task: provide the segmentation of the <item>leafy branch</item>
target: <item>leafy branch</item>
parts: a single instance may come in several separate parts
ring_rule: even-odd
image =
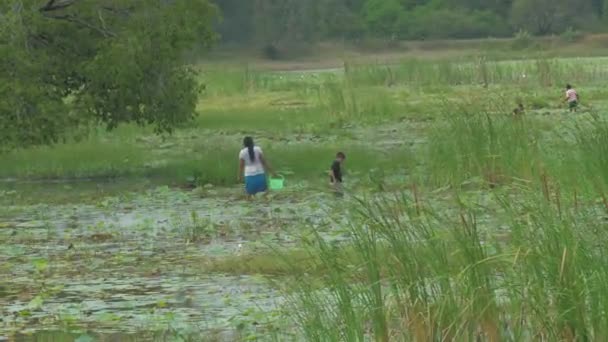
[[[66,0],[62,1],[50,0],[38,10],[47,18],[61,20],[63,20],[74,23],[87,28],[98,33],[107,38],[117,36],[117,34],[106,28],[106,26],[100,11],[98,12],[98,16],[101,26],[94,25],[72,14],[57,15],[57,14],[52,13],[60,10],[65,9],[75,4],[79,0]],[[104,7],[106,10],[110,7]]]

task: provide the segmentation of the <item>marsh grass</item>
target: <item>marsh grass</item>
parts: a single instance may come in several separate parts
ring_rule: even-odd
[[[200,79],[201,83],[205,85],[203,94],[207,97],[250,94],[254,93],[290,91],[304,91],[309,88],[324,82],[332,77],[332,73],[298,72],[270,72],[257,70],[246,64],[241,66],[227,65],[221,65],[212,67],[202,68]]]
[[[496,60],[484,55],[478,55],[465,58],[436,60],[406,59],[395,65],[375,64],[360,64],[350,63],[345,70],[345,78],[354,84],[372,86],[387,86],[408,85],[419,86],[442,85],[480,85],[487,86],[491,84],[528,84],[545,87],[552,86],[562,86],[562,83],[573,82],[580,84],[587,84],[601,82],[607,75],[608,71],[603,66],[600,59],[558,59],[545,56],[534,56],[530,59],[512,60]]]
[[[5,166],[0,172],[0,177],[35,180],[46,179],[57,179],[62,180],[91,178],[96,179],[134,177],[144,177],[151,180],[179,184],[194,183],[200,185],[212,184],[218,186],[235,185],[237,180],[239,141],[229,144],[202,140],[185,151],[180,146],[171,147],[178,150],[161,153],[135,144],[101,143],[57,145],[53,147],[20,151],[5,155],[1,159]],[[276,171],[288,173],[293,180],[314,180],[325,183],[330,165],[338,151],[344,151],[350,157],[346,167],[349,173],[361,176],[372,170],[379,168],[397,172],[399,168],[413,158],[411,153],[405,149],[397,149],[393,151],[382,151],[361,142],[315,144],[314,142],[300,142],[292,137],[293,142],[285,142],[272,136],[261,141],[268,159]],[[399,158],[403,164],[396,164],[393,158]]]
[[[295,132],[308,132],[329,127],[330,119],[324,116],[324,112],[317,108],[305,106],[292,108],[264,106],[255,108],[229,109],[212,109],[203,111],[197,119],[196,124],[200,127],[208,129],[214,129],[233,132],[244,131],[251,132],[255,131],[268,132],[272,132],[277,135]]]
[[[192,212],[188,221],[183,222],[179,225],[179,229],[186,243],[206,242],[211,240],[216,232],[216,231],[213,225],[208,219],[199,217],[196,212]]]
[[[259,74],[250,69],[249,65],[237,66],[228,66],[218,65],[211,69],[200,70],[200,81],[204,86],[204,94],[208,96],[240,94],[244,94],[255,88],[257,77]]]
[[[134,144],[127,144],[119,142],[101,142],[96,140],[82,142],[61,144],[48,147],[35,148],[15,151],[4,155],[0,155],[0,162],[3,166],[0,170],[0,177],[9,178],[78,178],[113,177],[135,173],[140,166],[145,163],[144,151]]]
[[[297,179],[318,180],[325,183],[329,169],[338,151],[346,152],[347,160],[344,166],[347,178],[356,175],[360,177],[368,174],[370,170],[383,169],[387,172],[396,172],[414,158],[408,150],[381,151],[362,144],[350,145],[329,144],[322,146],[309,144],[305,145],[286,147],[272,147],[268,149],[268,155],[275,169],[279,171],[286,171]],[[396,159],[401,163],[395,163]]]
[[[376,86],[385,87],[406,86],[431,86],[482,85],[487,87],[492,84],[510,85],[515,84],[547,87],[552,86],[562,86],[566,83],[595,84],[604,80],[608,75],[602,58],[576,58],[562,59],[542,54],[522,55],[517,58],[506,59],[486,54],[481,53],[471,56],[455,58],[431,59],[407,58],[393,64],[379,63],[362,63],[346,60],[341,73],[333,70],[318,72],[268,72],[258,71],[247,65],[234,67],[227,65],[204,70],[202,74],[202,82],[208,85],[203,97],[232,96],[236,95],[287,92],[295,92],[308,97],[319,89],[333,93],[332,98],[340,89],[348,92],[353,88]]]
[[[393,171],[397,172],[400,167],[393,162],[393,158],[398,157],[405,162],[413,156],[407,151],[394,151],[392,155],[359,145],[350,146],[301,144],[292,146],[268,145],[264,147],[265,155],[275,171],[286,174],[293,180],[309,180],[325,184],[329,168],[338,151],[343,151],[350,156],[345,167],[347,175],[365,175],[371,170],[381,168],[389,172]],[[176,164],[169,164],[163,168],[151,171],[150,176],[162,174],[164,178],[183,179],[195,176],[198,184],[231,185],[236,183],[238,164],[237,154],[233,150],[225,149],[208,150],[203,154],[198,154],[176,166]]]
[[[576,154],[577,158],[569,158],[569,162],[575,166],[576,169],[566,174],[577,178],[582,186],[587,185],[587,188],[595,189],[604,192],[608,189],[608,123],[605,118],[595,115],[588,121],[583,121],[577,124],[576,128],[573,135],[576,140],[577,153]]]
[[[540,139],[540,130],[535,127],[534,119],[524,118],[515,118],[505,115],[495,115],[489,112],[484,113],[483,109],[465,106],[458,110],[444,115],[442,120],[434,128],[430,134],[428,156],[429,178],[436,184],[449,184],[455,186],[459,186],[465,181],[475,177],[481,177],[486,184],[492,187],[507,183],[514,178],[531,180],[539,174],[542,162],[542,153],[539,145]]]
[[[346,81],[326,83],[318,88],[318,105],[317,111],[324,114],[326,118],[330,119],[329,125],[334,128],[339,128],[350,127],[362,124],[375,124],[382,123],[400,116],[405,112],[405,106],[398,99],[398,94],[389,90],[377,87],[367,87],[363,88],[355,84],[350,80],[344,80]]]
[[[563,126],[557,129],[554,127],[547,129],[541,125],[528,125],[530,129],[536,130],[535,136],[539,153],[535,155],[536,177],[526,178],[531,181],[541,181],[545,176],[559,183],[563,191],[577,194],[577,196],[591,197],[599,193],[606,193],[608,184],[606,169],[608,162],[606,158],[606,145],[608,141],[608,124],[603,116],[592,111],[575,116],[568,116]]]
[[[511,231],[507,240],[479,221],[478,213],[461,204],[457,211],[436,211],[421,201],[406,195],[391,200],[381,199],[362,201],[349,229],[353,240],[345,248],[329,245],[319,236],[310,253],[318,256],[316,268],[328,269],[321,280],[310,281],[306,275],[297,278],[293,285],[296,290],[289,298],[292,318],[305,339],[329,341],[400,340],[473,340],[490,341],[513,340],[601,340],[608,334],[605,314],[608,303],[606,299],[608,269],[602,247],[608,236],[602,228],[605,224],[599,208],[589,207],[581,210],[555,192],[546,193],[531,189],[520,189],[517,199],[498,196],[496,202]],[[347,247],[353,251],[347,260],[340,251]]]
[[[561,100],[561,83],[571,80],[593,84],[605,78],[602,61],[537,59],[525,61],[500,61],[477,57],[466,60],[405,60],[396,66],[347,64],[344,75],[317,76],[267,73],[246,68],[209,70],[203,75],[208,85],[201,102],[202,116],[169,139],[170,146],[161,149],[162,139],[146,141],[150,132],[129,125],[112,134],[100,133],[83,142],[13,152],[0,157],[1,177],[34,178],[96,177],[158,178],[171,183],[191,182],[200,185],[235,186],[241,135],[257,133],[270,163],[290,181],[310,180],[311,192],[327,184],[327,172],[337,150],[347,153],[346,182],[367,182],[378,187],[366,187],[384,195],[365,199],[352,208],[345,202],[340,202],[350,239],[347,243],[329,243],[318,233],[307,249],[275,254],[237,256],[209,263],[204,271],[220,273],[286,275],[289,316],[306,340],[324,341],[407,340],[432,341],[467,340],[495,341],[510,340],[576,341],[603,340],[608,336],[608,260],[604,248],[608,240],[606,231],[608,166],[608,124],[599,115],[590,120],[554,115],[545,120],[534,114],[514,119],[508,112],[520,95],[531,109],[552,110],[553,88]],[[425,140],[420,148],[379,146],[376,136],[363,140],[353,126],[376,128],[376,124],[406,116],[417,124],[422,115],[432,117],[423,127],[413,125],[394,133]],[[218,229],[199,217],[193,215],[180,227],[184,241],[205,242],[215,237]],[[438,188],[451,199],[450,206],[432,206],[420,195]],[[386,180],[406,169],[413,174],[398,179],[399,185],[412,191],[388,199],[386,192],[395,193]],[[486,195],[483,200],[465,200],[464,184],[474,184],[472,193]],[[603,101],[605,90],[592,90],[586,98]],[[577,127],[560,126],[559,121],[582,119]]]
[[[193,177],[205,182],[221,185],[234,184],[235,170],[233,155],[239,146],[224,146],[226,139],[206,139],[205,135],[222,136],[240,136],[250,134],[267,138],[276,147],[278,168],[297,171],[296,177],[312,179],[325,171],[325,163],[338,150],[349,150],[351,145],[369,145],[369,141],[361,143],[351,129],[392,123],[398,120],[437,120],[443,124],[431,129],[429,155],[417,159],[430,159],[430,180],[436,184],[463,181],[471,177],[481,176],[491,183],[501,183],[505,177],[539,178],[539,149],[535,142],[540,133],[533,119],[525,119],[518,125],[495,115],[513,107],[520,97],[531,110],[552,110],[560,107],[550,98],[561,99],[561,93],[544,86],[561,84],[566,81],[594,83],[605,78],[607,72],[602,66],[603,59],[554,59],[543,57],[527,60],[501,61],[483,55],[468,59],[460,58],[438,60],[406,59],[395,65],[345,63],[345,71],[278,73],[255,70],[248,65],[205,67],[200,74],[207,87],[201,98],[200,115],[194,122],[178,131],[177,137],[167,137],[167,145],[175,144],[170,153],[158,153],[159,146],[140,142],[151,134],[149,130],[127,125],[112,133],[98,132],[81,142],[70,142],[46,148],[21,150],[0,156],[0,178],[70,178],[139,176],[173,179],[177,182]],[[354,147],[351,156],[359,154],[371,163],[353,164],[357,172],[373,169],[378,162],[391,171],[405,164],[395,157],[392,163],[386,163],[388,151],[378,154],[373,146],[364,150]],[[318,147],[298,140],[300,135],[327,138]],[[428,129],[417,125],[414,131],[404,133],[424,140]],[[444,106],[459,111],[453,104],[468,105],[467,114],[445,113]],[[588,100],[601,101],[605,94],[598,90],[590,90]],[[501,101],[503,109],[480,107],[479,103]],[[190,142],[181,141],[183,135],[191,135]],[[498,97],[505,93],[513,98],[506,100]],[[551,173],[559,177],[563,172],[551,169]],[[413,154],[406,151],[397,151],[401,155]]]

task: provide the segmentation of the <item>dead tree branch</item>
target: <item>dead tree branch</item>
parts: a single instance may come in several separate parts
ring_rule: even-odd
[[[90,29],[99,33],[105,37],[117,37],[117,34],[107,29],[93,25],[75,16],[71,15],[44,15],[48,18],[52,19],[63,20],[78,24],[85,27]]]
[[[60,10],[71,6],[75,3],[79,1],[77,0],[49,0],[44,6],[40,8],[40,12],[48,12]]]

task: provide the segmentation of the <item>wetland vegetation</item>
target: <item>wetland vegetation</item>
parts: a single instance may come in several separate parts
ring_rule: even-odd
[[[608,259],[604,249],[608,240],[608,91],[605,87],[608,71],[604,35],[578,39],[532,37],[521,31],[515,39],[407,43],[417,48],[364,56],[333,56],[332,62],[310,60],[242,63],[209,54],[207,60],[184,64],[181,57],[199,43],[207,47],[215,38],[211,24],[215,9],[202,0],[195,11],[177,1],[153,6],[142,14],[116,12],[106,21],[84,2],[83,13],[95,16],[96,40],[64,61],[50,63],[66,49],[47,49],[47,36],[27,37],[35,29],[54,29],[53,33],[84,32],[21,15],[21,2],[10,0],[13,7],[0,4],[0,16],[22,30],[10,30],[6,20],[0,22],[1,79],[12,86],[0,87],[0,123],[4,133],[0,145],[0,341],[526,341],[602,341],[608,336]],[[245,135],[254,136],[277,171],[286,177],[286,188],[249,201],[237,179],[239,149]],[[328,185],[327,173],[336,151],[345,151],[345,198],[336,198]],[[571,114],[564,102],[565,84],[572,83],[582,96],[580,111]],[[42,12],[70,10],[73,1],[48,1]],[[45,18],[82,24],[69,11],[68,16]],[[11,78],[15,64],[22,67],[21,78]],[[198,13],[203,19],[182,32],[177,28],[196,21]],[[373,17],[365,19],[380,27],[383,21]],[[40,56],[49,69],[33,63]],[[160,34],[173,34],[171,41],[158,38]],[[148,30],[149,19],[161,27]],[[486,15],[475,12],[482,25]],[[433,15],[419,7],[419,15]],[[512,115],[519,103],[524,110]],[[104,81],[91,87],[91,79]]]
[[[394,65],[346,63],[344,70],[305,72],[262,72],[250,68],[201,66],[201,81],[207,84],[195,123],[164,137],[134,126],[124,126],[113,132],[95,131],[84,140],[2,154],[2,240],[1,326],[8,336],[28,336],[34,340],[192,339],[249,340],[441,340],[601,339],[606,333],[605,298],[607,270],[603,251],[608,204],[606,200],[608,123],[602,113],[608,104],[602,83],[607,71],[603,58],[560,59],[533,56],[523,60],[406,60]],[[286,189],[249,203],[236,180],[235,154],[243,134],[253,134],[288,181]],[[326,187],[326,170],[336,149],[347,151],[348,198],[337,202]],[[582,112],[569,114],[561,101],[565,81],[576,83],[585,99]],[[513,118],[510,110],[521,100],[527,109],[523,118]]]

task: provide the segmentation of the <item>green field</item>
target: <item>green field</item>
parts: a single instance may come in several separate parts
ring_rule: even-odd
[[[30,341],[262,340],[375,341],[510,341],[531,340],[600,341],[608,337],[608,260],[604,251],[608,236],[608,118],[607,61],[605,57],[557,58],[535,55],[509,59],[480,54],[441,58],[407,57],[387,63],[344,61],[341,68],[309,71],[269,71],[246,65],[201,64],[199,79],[205,85],[196,121],[164,137],[137,126],[122,126],[111,132],[95,128],[88,136],[51,146],[14,151],[0,156],[0,335]],[[252,135],[276,170],[287,177],[287,189],[248,202],[237,180],[238,155],[244,135]],[[326,173],[337,150],[346,152],[346,198],[338,201],[328,189]],[[563,100],[565,83],[573,84],[583,99],[578,113],[569,113]],[[514,118],[512,111],[520,101],[526,108],[524,116]]]

